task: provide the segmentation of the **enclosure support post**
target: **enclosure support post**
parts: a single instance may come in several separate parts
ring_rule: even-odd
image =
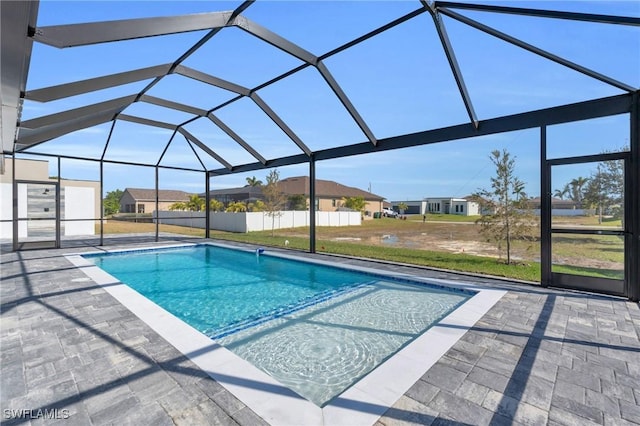
[[[541,283],[542,287],[548,287],[551,283],[551,268],[552,256],[551,252],[552,246],[551,223],[551,168],[547,163],[547,137],[546,126],[540,126],[540,174],[541,180],[540,185],[541,191],[540,226],[540,237]]]
[[[158,242],[159,240],[159,225],[160,221],[159,214],[159,169],[157,165],[155,167],[155,212],[156,216],[155,225],[155,241]]]
[[[209,173],[205,171],[205,238],[208,239],[210,238],[210,184],[210,180]]]
[[[627,294],[630,300],[638,302],[640,298],[640,188],[640,90],[633,94],[630,118],[630,147],[631,155],[629,171],[631,171],[629,180],[630,188],[626,192],[630,198],[627,206],[631,206],[625,217],[629,222],[627,226],[630,242],[626,252],[626,275],[628,288]]]
[[[99,245],[102,246],[104,245],[104,228],[103,230],[104,224],[104,193],[103,195],[104,187],[104,166],[102,158],[100,161],[100,185],[99,189],[100,193],[100,241]]]
[[[17,193],[16,170],[15,151],[12,155],[12,205],[13,211],[12,215],[13,235],[13,251],[17,251],[19,249],[18,242],[19,231],[18,226],[18,198]]]
[[[309,164],[310,167],[309,172],[309,196],[310,200],[309,204],[310,220],[310,234],[309,249],[310,253],[316,253],[316,215],[315,200],[316,196],[315,192],[315,157],[313,152],[310,157]]]
[[[61,176],[62,172],[61,167],[61,157],[57,156],[57,167],[58,171],[55,201],[55,209],[56,213],[55,226],[55,232],[56,236],[55,245],[56,249],[61,247],[61,183]]]

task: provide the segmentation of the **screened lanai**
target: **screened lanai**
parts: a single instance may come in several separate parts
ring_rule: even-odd
[[[22,247],[19,227],[47,220],[55,224],[55,232],[47,237],[55,248],[61,246],[61,229],[90,219],[98,223],[99,242],[103,244],[104,196],[115,188],[153,188],[157,208],[163,187],[203,194],[209,206],[211,189],[242,185],[245,177],[262,176],[274,168],[290,176],[309,176],[309,200],[316,200],[316,180],[331,178],[394,199],[477,190],[473,165],[508,138],[508,147],[529,170],[530,195],[539,199],[539,243],[537,254],[542,284],[608,293],[638,300],[640,293],[640,41],[640,6],[635,2],[413,2],[154,2],[124,3],[0,2],[2,25],[2,170],[12,173],[2,197],[2,224],[15,251]],[[620,226],[566,226],[554,219],[554,191],[569,180],[612,165],[622,169],[622,192],[610,209],[619,208]],[[596,239],[616,239],[622,273],[613,278],[568,274],[553,270],[552,252],[555,242],[574,236]],[[98,182],[99,192],[95,217],[71,214],[60,203],[61,191],[71,192],[69,180]],[[20,212],[21,197],[29,197],[29,188],[40,198],[52,197],[41,216],[28,218]],[[311,201],[307,251],[317,251],[315,203]],[[47,169],[43,178],[31,175],[35,163]],[[445,180],[460,180],[449,190]]]

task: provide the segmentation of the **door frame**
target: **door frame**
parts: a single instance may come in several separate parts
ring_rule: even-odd
[[[631,151],[620,152],[542,160],[544,164],[542,171],[543,195],[541,213],[541,276],[543,285],[596,292],[619,296],[629,297],[631,293],[630,273],[632,258],[632,234],[630,230],[630,217],[632,198],[631,193]],[[579,164],[608,161],[619,160],[624,161],[624,188],[623,229],[610,230],[604,229],[553,228],[551,218],[551,203],[552,191],[551,172],[552,166]],[[620,280],[552,272],[552,234],[610,235],[622,236],[624,243],[624,278]]]
[[[61,244],[61,224],[60,215],[61,211],[60,200],[61,196],[60,183],[57,181],[48,181],[23,179],[13,181],[13,251],[46,248],[60,248]],[[17,187],[21,184],[33,184],[54,186],[55,190],[54,201],[55,201],[54,218],[49,220],[55,220],[55,236],[54,240],[47,240],[28,242],[19,242],[19,224],[23,221],[27,221],[32,219],[19,217],[19,211],[20,195]]]

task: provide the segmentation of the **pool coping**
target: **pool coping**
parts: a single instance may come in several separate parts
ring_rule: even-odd
[[[269,251],[267,255],[362,272],[395,279],[404,279],[428,284],[477,292],[473,297],[331,401],[321,408],[300,396],[268,375],[207,337],[84,258],[82,255],[134,252],[168,248],[189,247],[198,244],[182,243],[173,245],[152,246],[144,248],[100,251],[65,255],[66,258],[194,363],[234,395],[249,408],[270,424],[279,425],[372,425],[458,341],[506,292],[477,285],[432,278],[424,278],[406,273],[390,272],[372,268],[340,264],[334,262]],[[254,251],[223,244],[206,242],[210,245],[244,251]]]

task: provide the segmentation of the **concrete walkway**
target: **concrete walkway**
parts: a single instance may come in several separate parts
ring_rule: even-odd
[[[4,250],[1,256],[1,323],[1,419],[3,424],[50,424],[48,417],[57,417],[63,425],[92,425],[123,424],[152,425],[265,424],[259,417],[66,260],[62,254],[97,250],[85,241],[70,249],[11,252]],[[332,257],[336,261],[430,277],[473,282],[507,290],[507,294],[378,421],[379,425],[414,424],[519,424],[578,425],[601,424],[625,425],[640,424],[640,310],[638,304],[614,298],[544,289],[533,286],[396,265]],[[130,237],[123,248],[140,244],[140,237]]]

